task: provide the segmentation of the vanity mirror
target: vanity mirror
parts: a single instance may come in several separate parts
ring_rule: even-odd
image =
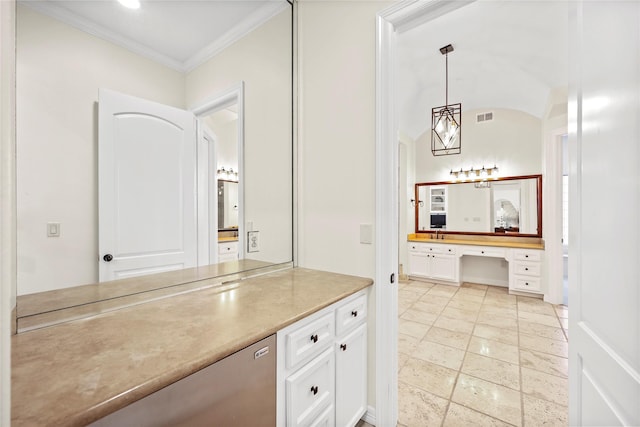
[[[415,196],[418,201],[415,205],[415,233],[433,233],[437,231],[453,234],[471,234],[528,237],[542,237],[542,175],[537,175],[504,177],[495,180],[471,182],[431,182],[415,184]]]
[[[17,133],[17,249],[18,253],[17,306],[18,318],[155,290],[198,279],[233,274],[260,267],[293,262],[292,194],[293,58],[292,7],[288,1],[178,1],[144,2],[139,10],[129,11],[114,1],[24,1],[17,3],[16,89]],[[190,196],[191,214],[175,213],[177,219],[195,229],[191,237],[179,236],[175,239],[194,255],[191,262],[159,270],[149,269],[143,285],[113,287],[110,281],[99,285],[99,266],[107,260],[99,245],[101,234],[99,208],[100,155],[99,92],[104,89],[195,114],[195,140],[183,143],[193,145],[193,155],[183,160],[192,166],[191,190],[171,189],[172,182],[164,180],[155,189],[159,194],[170,190]],[[248,253],[240,251],[240,260],[209,269],[218,240],[217,180],[216,137],[206,138],[200,118],[203,108],[235,89],[236,115],[244,117],[238,126],[237,170],[241,170],[235,224],[229,219],[222,227],[260,231],[260,251]],[[171,237],[153,212],[140,219],[157,237],[168,241]],[[151,151],[133,166],[141,175],[153,165]],[[165,282],[152,279],[155,272],[175,270],[171,279]],[[141,190],[128,204],[145,204],[147,193]],[[247,236],[239,235],[240,248]],[[220,103],[215,111],[230,107]]]

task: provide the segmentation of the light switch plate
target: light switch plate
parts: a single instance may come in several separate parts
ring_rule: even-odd
[[[51,222],[47,223],[47,236],[50,237],[59,237],[60,235],[60,223],[54,222]]]
[[[373,242],[373,228],[372,224],[360,224],[360,243],[363,244],[372,244]]]

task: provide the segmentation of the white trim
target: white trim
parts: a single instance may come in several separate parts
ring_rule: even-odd
[[[375,412],[375,408],[370,405],[367,408],[367,410],[361,419],[365,422],[372,425],[377,425],[376,420]]]
[[[292,120],[293,129],[292,136],[292,175],[293,227],[292,259],[294,267],[300,266],[299,253],[302,243],[302,233],[299,232],[300,228],[301,208],[302,203],[298,202],[302,199],[301,171],[303,170],[303,156],[301,155],[300,144],[302,132],[301,127],[297,125],[302,122],[302,113],[300,106],[302,103],[302,91],[300,90],[302,78],[297,72],[301,68],[300,39],[300,34],[298,30],[298,2],[292,2],[292,42],[293,46],[292,57],[292,101],[293,105]]]
[[[392,5],[377,14],[376,51],[376,241],[376,278],[375,282],[376,302],[376,412],[377,424],[384,426],[396,425],[398,417],[397,357],[397,285],[390,285],[390,275],[395,274],[397,283],[398,277],[398,149],[397,126],[394,107],[395,103],[394,73],[397,32],[402,32],[471,3],[474,0],[463,0],[454,2],[443,0],[407,0]]]
[[[132,52],[180,72],[185,73],[191,71],[212,58],[231,45],[244,37],[290,6],[287,1],[269,2],[245,18],[228,31],[183,62],[159,52],[132,39],[124,36],[76,14],[60,6],[56,2],[48,1],[39,2],[20,0],[18,3],[87,33],[120,46]]]
[[[544,136],[543,155],[543,202],[543,236],[545,243],[544,258],[546,285],[544,292],[544,301],[554,304],[563,304],[563,263],[562,234],[562,151],[561,136],[567,133],[567,127],[562,127],[551,131]]]
[[[16,267],[16,170],[15,83],[16,79],[15,68],[15,1],[0,1],[0,52],[1,56],[0,71],[0,218],[0,425],[9,427],[11,416],[11,336],[15,331],[16,283],[17,272]]]
[[[245,253],[245,240],[244,235],[245,225],[244,206],[246,206],[244,196],[244,81],[241,81],[215,94],[200,105],[190,108],[194,115],[199,118],[237,103],[238,175],[238,197],[240,208],[238,214],[238,248],[239,258],[243,260]],[[211,259],[217,260],[217,256],[211,257],[209,249],[213,246],[211,240],[214,234],[210,233],[209,230],[217,229],[217,201],[212,200],[209,196],[211,192],[210,183],[214,181],[214,185],[217,189],[217,179],[214,179],[216,171],[215,166],[211,167],[216,158],[216,149],[210,147],[206,150],[202,149],[198,151],[198,231],[198,265],[209,265]],[[207,249],[203,249],[206,243]],[[215,234],[217,243],[217,232]]]
[[[187,72],[191,71],[212,58],[237,41],[241,39],[286,9],[290,5],[285,1],[280,2],[268,2],[220,37],[196,53],[184,62],[180,71]]]

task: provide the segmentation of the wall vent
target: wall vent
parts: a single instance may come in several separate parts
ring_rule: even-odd
[[[477,115],[477,123],[489,121],[492,121],[493,119],[493,112],[485,112],[487,113],[482,113]]]

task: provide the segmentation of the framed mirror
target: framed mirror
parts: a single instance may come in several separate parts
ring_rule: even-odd
[[[415,184],[415,233],[433,233],[437,231],[452,234],[468,234],[525,237],[542,237],[542,175],[504,177],[494,180],[470,182],[431,182]]]
[[[261,267],[293,262],[292,175],[293,48],[292,5],[286,1],[180,1],[142,2],[141,10],[129,11],[116,2],[25,0],[17,2],[16,44],[17,180],[18,247],[17,310],[18,319],[152,291],[205,278],[234,274]],[[192,264],[176,264],[168,281],[155,280],[153,268],[142,282],[129,278],[115,287],[112,281],[100,282],[98,271],[105,255],[99,248],[99,138],[100,90],[105,89],[193,113],[213,98],[240,84],[239,105],[223,105],[226,116],[243,116],[233,150],[241,155],[226,160],[225,150],[216,138],[222,137],[222,130],[216,130],[208,142],[203,132],[203,120],[197,123],[192,178],[197,188],[193,201],[193,216],[178,218],[193,222],[197,233],[188,249],[198,255]],[[243,228],[260,232],[260,250],[249,253],[240,249],[238,260],[210,266],[221,231],[234,228],[239,247],[246,243],[246,235],[238,235]],[[231,200],[233,183],[224,189],[229,198],[223,201],[224,222],[219,223],[217,170],[224,166],[240,172],[241,185],[235,184],[237,200]],[[145,227],[156,222],[157,216],[145,213]],[[141,171],[152,164],[143,160],[136,165]],[[159,223],[155,234],[166,234]]]

